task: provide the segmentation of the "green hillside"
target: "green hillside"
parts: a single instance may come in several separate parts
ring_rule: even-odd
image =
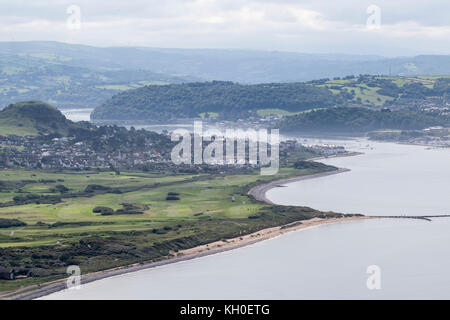
[[[146,70],[126,69],[112,66],[108,68],[96,68],[95,64],[87,63],[76,65],[70,64],[73,60],[70,56],[54,53],[33,53],[13,52],[4,53],[0,52],[0,107],[19,101],[38,100],[46,102],[61,108],[93,108],[120,91],[141,87],[145,85],[157,84],[180,83],[192,78],[167,75]]]
[[[189,75],[193,78],[209,81],[215,80],[230,81],[249,84],[277,82],[297,82],[325,78],[342,77],[348,75],[371,74],[376,75],[389,74],[403,76],[415,76],[423,74],[450,74],[450,55],[426,55],[394,58],[372,55],[332,54],[309,54],[294,52],[224,49],[192,49],[133,47],[97,47],[75,44],[39,41],[25,42],[13,41],[15,42],[0,42],[0,54],[19,55],[41,59],[74,67],[88,68],[94,70],[145,70],[160,74],[171,75]]]
[[[450,76],[444,75],[438,75],[409,77],[367,76],[351,76],[340,78],[311,81],[310,83],[320,87],[327,88],[334,94],[349,94],[349,103],[372,107],[376,107],[388,105],[395,105],[398,100],[405,99],[423,99],[427,97],[442,96],[449,92]]]
[[[58,109],[48,104],[38,101],[28,101],[9,105],[9,106],[0,111],[0,135],[17,135],[21,136],[30,135],[34,135],[50,133],[54,133],[62,135],[66,135],[70,129],[78,128],[78,125],[67,119],[64,116]]]

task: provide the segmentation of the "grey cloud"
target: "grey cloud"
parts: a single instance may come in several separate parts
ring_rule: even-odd
[[[321,52],[337,52],[383,54],[388,55],[426,53],[450,53],[450,45],[447,40],[450,35],[450,2],[446,0],[338,0],[138,0],[121,1],[103,0],[32,0],[20,0],[10,1],[0,0],[0,40],[47,40],[66,41],[106,46],[111,45],[132,45],[174,47],[209,47]],[[66,8],[73,3],[81,7],[82,29],[78,32],[67,31],[64,26],[67,17]],[[381,8],[382,30],[370,32],[364,29],[367,18],[366,8],[373,3]]]

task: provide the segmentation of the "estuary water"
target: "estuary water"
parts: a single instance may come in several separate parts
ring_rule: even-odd
[[[84,121],[90,121],[90,113],[94,110],[91,108],[80,108],[76,109],[62,109],[60,110],[64,115],[66,118],[70,120],[75,122]]]
[[[346,222],[320,226],[292,232],[269,240],[231,251],[105,279],[83,285],[80,290],[66,290],[48,296],[43,299],[397,299],[450,299],[450,218],[436,218],[429,222],[421,220],[383,218],[370,220]],[[317,141],[307,142],[344,144],[349,150],[365,153],[359,156],[324,159],[325,163],[351,169],[350,172],[292,183],[269,191],[267,195],[270,200],[278,204],[305,205],[319,209],[375,215],[423,215],[450,214],[450,149],[429,149],[425,147],[370,142],[365,140]],[[367,271],[376,270],[375,275]]]

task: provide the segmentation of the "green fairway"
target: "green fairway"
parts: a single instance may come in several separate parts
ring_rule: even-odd
[[[11,206],[0,208],[0,217],[22,220],[29,225],[18,232],[7,241],[1,241],[0,247],[15,245],[20,245],[23,240],[36,239],[35,245],[39,245],[53,234],[61,232],[65,234],[101,231],[148,229],[156,223],[172,220],[188,219],[193,220],[202,219],[206,216],[210,218],[246,218],[259,210],[264,204],[253,201],[243,192],[243,186],[262,180],[274,179],[256,174],[252,175],[236,175],[212,177],[208,180],[190,181],[194,176],[189,175],[181,176],[154,177],[143,174],[124,173],[118,176],[109,173],[91,174],[52,174],[41,172],[32,173],[28,171],[21,170],[11,171],[5,170],[0,173],[0,179],[7,177],[12,181],[32,180],[39,181],[45,180],[52,182],[46,183],[39,182],[27,184],[21,188],[22,192],[55,195],[51,190],[58,183],[63,184],[69,188],[69,192],[79,192],[85,189],[88,184],[105,185],[109,187],[131,187],[143,188],[136,191],[119,194],[106,193],[88,197],[65,198],[61,203],[53,204],[31,204]],[[103,216],[92,211],[95,207],[106,206],[116,210],[120,208],[122,203],[131,203],[149,206],[141,215],[125,215]],[[41,222],[48,224],[59,222],[81,222],[97,222],[100,225],[71,228],[65,227],[36,232],[42,228],[33,228],[36,223]],[[275,178],[280,178],[295,174],[308,174],[308,170],[283,169]],[[180,201],[167,201],[166,197],[169,192],[175,192],[180,194]],[[3,192],[0,197],[5,200],[9,200],[19,193],[15,192],[9,193]],[[172,185],[150,188],[145,187],[157,183],[177,182],[179,183]],[[0,229],[0,236],[9,236],[10,230]],[[149,224],[137,226],[136,221],[142,222],[146,220]]]

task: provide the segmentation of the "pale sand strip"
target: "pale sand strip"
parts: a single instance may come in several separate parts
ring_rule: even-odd
[[[331,218],[326,219],[322,218],[315,218],[307,220],[298,221],[285,225],[263,229],[253,233],[230,239],[215,242],[180,251],[178,253],[184,256],[197,255],[202,255],[200,256],[226,251],[238,248],[264,240],[276,237],[292,231],[304,229],[311,227],[327,224],[368,219],[372,219],[374,217],[358,216],[347,216],[349,217]]]

